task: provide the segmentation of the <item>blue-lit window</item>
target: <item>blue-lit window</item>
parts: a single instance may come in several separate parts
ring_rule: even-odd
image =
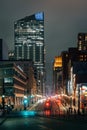
[[[44,18],[43,13],[41,12],[37,13],[35,15],[36,20],[43,20]]]

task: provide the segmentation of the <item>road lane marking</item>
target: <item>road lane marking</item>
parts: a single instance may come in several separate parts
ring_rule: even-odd
[[[37,125],[40,127],[47,130],[52,130],[52,129],[42,125]]]

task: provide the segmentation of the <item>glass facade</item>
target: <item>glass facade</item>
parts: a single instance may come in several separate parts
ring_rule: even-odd
[[[35,64],[39,63],[40,64],[44,64],[44,16],[43,12],[39,12],[41,13],[37,13],[33,15],[29,16],[19,20],[14,23],[14,32],[15,48],[15,56],[16,60],[23,59],[27,60],[28,59],[32,59]]]
[[[37,69],[37,85],[39,82],[40,81],[41,84],[40,89],[42,89],[41,87],[43,83],[41,83],[45,79],[43,75],[43,80],[42,79],[42,73],[46,72],[45,71],[45,52],[44,35],[44,14],[43,12],[39,12],[39,13],[34,14],[30,16],[28,16],[22,19],[18,20],[14,22],[14,34],[15,50],[15,59],[18,60],[32,60],[36,69]],[[39,75],[41,76],[38,76]]]

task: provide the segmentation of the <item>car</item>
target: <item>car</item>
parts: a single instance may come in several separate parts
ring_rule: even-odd
[[[52,109],[52,105],[50,100],[46,100],[48,101],[45,101],[44,106],[44,110],[51,110]]]
[[[12,106],[10,105],[5,105],[4,108],[4,112],[6,113],[10,113],[8,112],[12,111]]]

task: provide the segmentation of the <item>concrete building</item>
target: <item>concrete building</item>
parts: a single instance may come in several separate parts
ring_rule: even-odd
[[[87,88],[87,33],[79,33],[77,37],[77,47],[72,47],[67,50],[69,51],[64,51],[61,53],[62,59],[62,79],[63,93],[68,95],[70,98],[70,107],[74,107],[73,106],[77,109],[78,109],[78,113],[80,112],[84,112],[84,110],[87,114],[87,92],[86,94]],[[56,75],[55,80],[59,84],[57,77]],[[61,74],[60,73],[60,71],[59,73],[57,69],[57,73]]]
[[[62,57],[60,56],[56,56],[54,60],[53,67],[53,90],[55,94],[62,94],[63,92],[62,79]]]
[[[0,62],[0,103],[2,103],[2,98],[4,94],[4,100],[5,104],[11,104],[18,105],[22,104],[24,97],[25,96],[27,95],[27,75],[23,72],[22,68],[16,65],[16,63],[2,62]]]

